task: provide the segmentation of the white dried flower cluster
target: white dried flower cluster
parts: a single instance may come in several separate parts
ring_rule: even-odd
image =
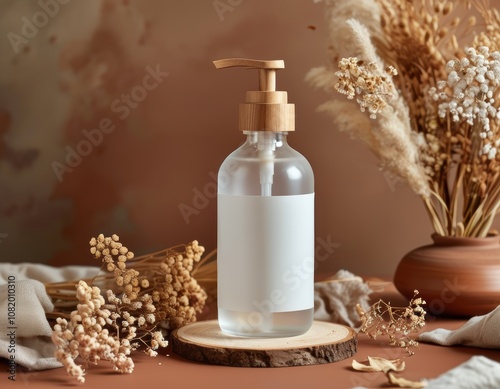
[[[74,362],[77,357],[95,365],[100,359],[110,361],[114,369],[123,373],[131,373],[135,365],[129,356],[132,351],[144,345],[146,354],[153,357],[157,355],[157,349],[169,345],[159,328],[171,330],[196,320],[196,314],[202,311],[207,297],[206,293],[191,275],[194,263],[199,261],[205,249],[196,241],[168,250],[169,254],[159,263],[154,255],[135,261],[134,254],[121,244],[117,235],[106,237],[101,233],[98,237],[90,240],[90,252],[97,259],[101,260],[105,269],[113,275],[113,285],[116,290],[108,289],[104,295],[97,286],[90,286],[84,281],[78,282],[76,295],[78,301],[77,310],[71,312],[69,321],[59,317],[53,331],[52,339],[57,348],[55,356],[65,366],[68,373],[76,377],[79,382],[85,382],[84,370]],[[181,246],[184,250],[178,250]]]
[[[127,260],[131,261],[134,257],[134,253],[129,250],[119,242],[119,238],[115,233],[110,237],[105,237],[102,233],[97,238],[93,238],[89,241],[91,254],[97,259],[101,259],[107,271],[113,273],[116,285],[123,289],[124,294],[122,298],[124,303],[128,304],[136,300],[141,289],[149,287],[149,282],[145,276],[140,276],[137,270],[127,268]]]
[[[356,308],[362,322],[360,331],[375,339],[379,336],[387,335],[389,338],[389,344],[405,348],[409,355],[415,354],[410,348],[418,346],[418,342],[410,335],[413,333],[418,333],[425,324],[425,316],[426,312],[422,306],[427,303],[417,296],[419,292],[415,289],[413,298],[409,302],[408,307],[392,307],[390,304],[380,300],[372,305],[370,309],[366,311],[358,304]]]
[[[98,287],[91,287],[81,280],[77,286],[77,296],[79,303],[76,310],[72,312],[69,320],[58,318],[51,338],[56,347],[55,356],[64,366],[69,374],[76,377],[79,382],[85,382],[84,371],[81,366],[75,363],[75,358],[80,358],[90,363],[97,364],[99,360],[106,360],[112,363],[114,369],[123,373],[131,373],[135,367],[132,359],[128,356],[134,347],[129,341],[136,336],[135,327],[127,328],[127,333],[120,336],[115,336],[105,327],[110,326],[119,329],[119,314],[105,307],[105,301]]]
[[[349,99],[353,99],[358,96],[356,100],[359,105],[362,112],[368,111],[371,119],[376,119],[377,114],[388,105],[387,102],[392,96],[393,85],[389,78],[397,74],[396,68],[389,66],[387,67],[383,73],[374,62],[366,65],[355,57],[341,58],[338,65],[340,70],[334,74],[338,77],[338,81],[334,86],[335,90],[344,95]]]
[[[184,254],[176,253],[172,253],[160,266],[161,273],[164,278],[162,283],[157,285],[152,294],[153,301],[165,313],[165,317],[163,318],[162,327],[171,330],[192,322],[196,321],[196,314],[202,311],[207,297],[206,293],[191,275],[195,262],[199,261],[204,251],[204,247],[199,245],[196,240],[185,246]]]
[[[434,100],[439,102],[438,109],[439,117],[444,118],[449,114],[454,122],[464,121],[471,126],[477,123],[481,124],[480,136],[484,143],[479,151],[481,155],[486,155],[489,160],[495,159],[500,140],[494,130],[490,125],[490,119],[500,120],[500,111],[496,106],[496,99],[499,93],[500,77],[500,52],[496,51],[490,53],[489,48],[481,45],[477,50],[470,48],[465,50],[466,57],[449,61],[446,67],[448,77],[447,81],[439,81],[436,87],[430,88],[429,92]]]

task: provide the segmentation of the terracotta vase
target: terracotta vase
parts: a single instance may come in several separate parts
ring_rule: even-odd
[[[401,293],[408,298],[413,297],[415,288],[419,290],[419,296],[427,301],[426,310],[432,316],[445,315],[469,317],[488,313],[500,304],[500,235],[483,238],[461,238],[441,236],[432,234],[433,244],[417,248],[403,257],[396,270],[394,277],[394,284]]]

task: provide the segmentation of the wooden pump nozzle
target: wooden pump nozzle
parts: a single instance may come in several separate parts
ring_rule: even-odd
[[[239,58],[229,58],[212,61],[217,69],[223,69],[233,67],[241,67],[258,70],[259,91],[248,91],[246,94],[246,103],[240,105],[240,122],[239,128],[243,131],[272,131],[276,132],[287,131],[294,131],[294,121],[295,117],[294,104],[288,104],[287,99],[287,92],[283,91],[276,91],[276,70],[285,68],[284,60],[259,60]]]

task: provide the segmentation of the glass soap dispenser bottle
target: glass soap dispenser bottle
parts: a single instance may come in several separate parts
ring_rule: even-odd
[[[223,333],[249,337],[281,337],[298,335],[307,332],[313,323],[314,301],[314,180],[312,168],[304,157],[287,144],[287,133],[294,131],[295,117],[294,105],[287,102],[287,91],[276,91],[276,70],[284,68],[284,60],[257,60],[237,58],[214,60],[215,68],[244,67],[258,70],[259,91],[247,91],[245,103],[239,105],[239,129],[247,136],[244,144],[228,156],[222,164],[218,174],[218,252],[217,257],[218,277],[218,322]]]

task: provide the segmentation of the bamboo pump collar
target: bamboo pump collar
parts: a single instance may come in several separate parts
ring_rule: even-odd
[[[242,131],[261,131],[284,132],[294,131],[295,127],[295,109],[294,104],[289,104],[287,100],[287,91],[276,91],[276,70],[284,68],[284,60],[258,60],[238,58],[230,58],[213,61],[216,68],[221,69],[233,67],[244,67],[250,69],[258,69],[259,73],[259,91],[246,91],[246,103],[241,103],[239,109],[239,129]]]

